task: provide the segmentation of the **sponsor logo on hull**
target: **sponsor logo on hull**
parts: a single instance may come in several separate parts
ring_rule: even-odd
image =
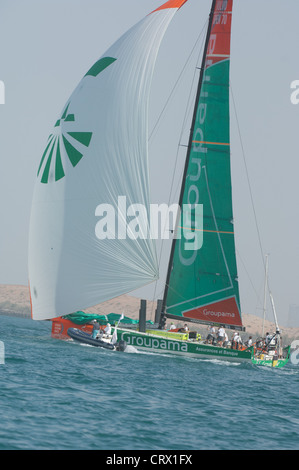
[[[188,352],[188,347],[186,343],[182,342],[165,339],[155,338],[154,337],[137,335],[135,336],[129,333],[121,333],[121,339],[127,342],[128,345],[152,349],[157,349],[174,352]]]
[[[137,348],[142,348],[154,350],[161,352],[179,353],[187,353],[190,355],[195,356],[200,355],[206,357],[220,357],[229,360],[237,359],[238,360],[251,360],[251,350],[244,351],[240,351],[222,348],[211,347],[194,343],[189,343],[182,341],[175,341],[167,339],[154,337],[147,335],[137,334],[125,332],[120,332],[120,339],[126,341],[128,345],[131,345]]]

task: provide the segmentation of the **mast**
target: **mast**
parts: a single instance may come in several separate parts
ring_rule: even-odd
[[[269,295],[272,309],[275,323],[276,331],[276,332],[279,331],[279,326],[278,324],[276,310],[272,293],[270,289],[268,277],[269,267],[269,259],[268,261],[269,256],[270,255],[266,254],[265,271],[265,277],[264,294],[264,298],[263,319],[263,326],[262,335],[264,338],[264,325],[265,321],[266,305],[266,299],[267,291],[269,291]]]
[[[276,328],[276,332],[279,331],[279,327],[277,317],[274,301],[273,296],[271,292],[271,290],[269,293],[272,307],[275,323]]]
[[[263,312],[263,316],[262,333],[262,337],[264,337],[264,329],[266,310],[266,300],[268,284],[268,254],[266,254],[265,273],[264,292],[264,297]]]
[[[209,16],[209,20],[206,38],[202,60],[199,79],[194,109],[187,151],[184,170],[179,200],[179,205],[182,210],[182,203],[184,194],[186,177],[189,163],[191,150],[192,146],[192,139],[194,131],[195,124],[197,112],[202,86],[206,61],[207,53],[212,26],[216,2],[216,0],[213,0]],[[162,305],[160,323],[160,328],[163,328],[165,323],[165,316],[166,302],[170,278],[173,262],[176,240],[177,239],[173,238],[169,261]],[[178,224],[180,214],[177,221]]]

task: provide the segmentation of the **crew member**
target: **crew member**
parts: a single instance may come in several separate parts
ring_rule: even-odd
[[[218,330],[218,334],[217,341],[222,348],[223,344],[223,343],[225,339],[225,330],[223,324]]]
[[[92,339],[96,339],[97,335],[98,334],[100,330],[100,326],[98,322],[96,321],[98,320],[94,320],[93,324],[92,335]]]

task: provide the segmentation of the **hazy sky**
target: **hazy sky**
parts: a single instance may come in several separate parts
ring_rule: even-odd
[[[233,17],[231,63],[231,83],[242,141],[241,145],[234,108],[231,104],[231,137],[234,213],[242,311],[260,315],[263,297],[263,264],[248,187],[242,149],[243,145],[262,245],[264,253],[269,253],[269,278],[280,321],[285,324],[290,304],[299,304],[298,282],[299,251],[298,190],[298,140],[299,106],[291,103],[291,82],[299,79],[299,33],[298,28],[299,0],[235,0]],[[0,284],[28,284],[27,261],[28,229],[31,203],[37,168],[51,128],[66,101],[79,81],[90,67],[122,33],[164,1],[156,0],[0,0],[0,78],[5,84],[5,104],[0,104],[0,155],[1,161],[0,186]],[[199,34],[205,25],[211,4],[211,0],[189,0],[177,14],[167,32],[159,54],[151,95],[150,130],[152,129],[176,81]],[[150,159],[153,202],[167,202],[177,148],[196,59],[195,55],[150,143]],[[160,283],[155,292],[162,292],[166,269],[167,246],[165,246]],[[183,164],[185,151],[183,147],[179,154],[178,175]],[[181,143],[187,144],[188,133],[185,129]],[[153,288],[142,292],[152,296]]]

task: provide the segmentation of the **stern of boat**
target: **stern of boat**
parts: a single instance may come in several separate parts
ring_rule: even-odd
[[[52,338],[64,340],[67,340],[71,339],[67,332],[69,328],[75,328],[87,333],[91,334],[93,326],[89,324],[78,325],[67,319],[60,318],[56,318],[52,320],[52,329],[51,334]]]
[[[291,346],[286,346],[288,347],[283,348],[282,354],[279,358],[275,355],[270,355],[262,351],[254,354],[254,352],[252,356],[252,363],[256,365],[270,367],[280,368],[284,366],[288,363],[290,356],[290,352]]]

